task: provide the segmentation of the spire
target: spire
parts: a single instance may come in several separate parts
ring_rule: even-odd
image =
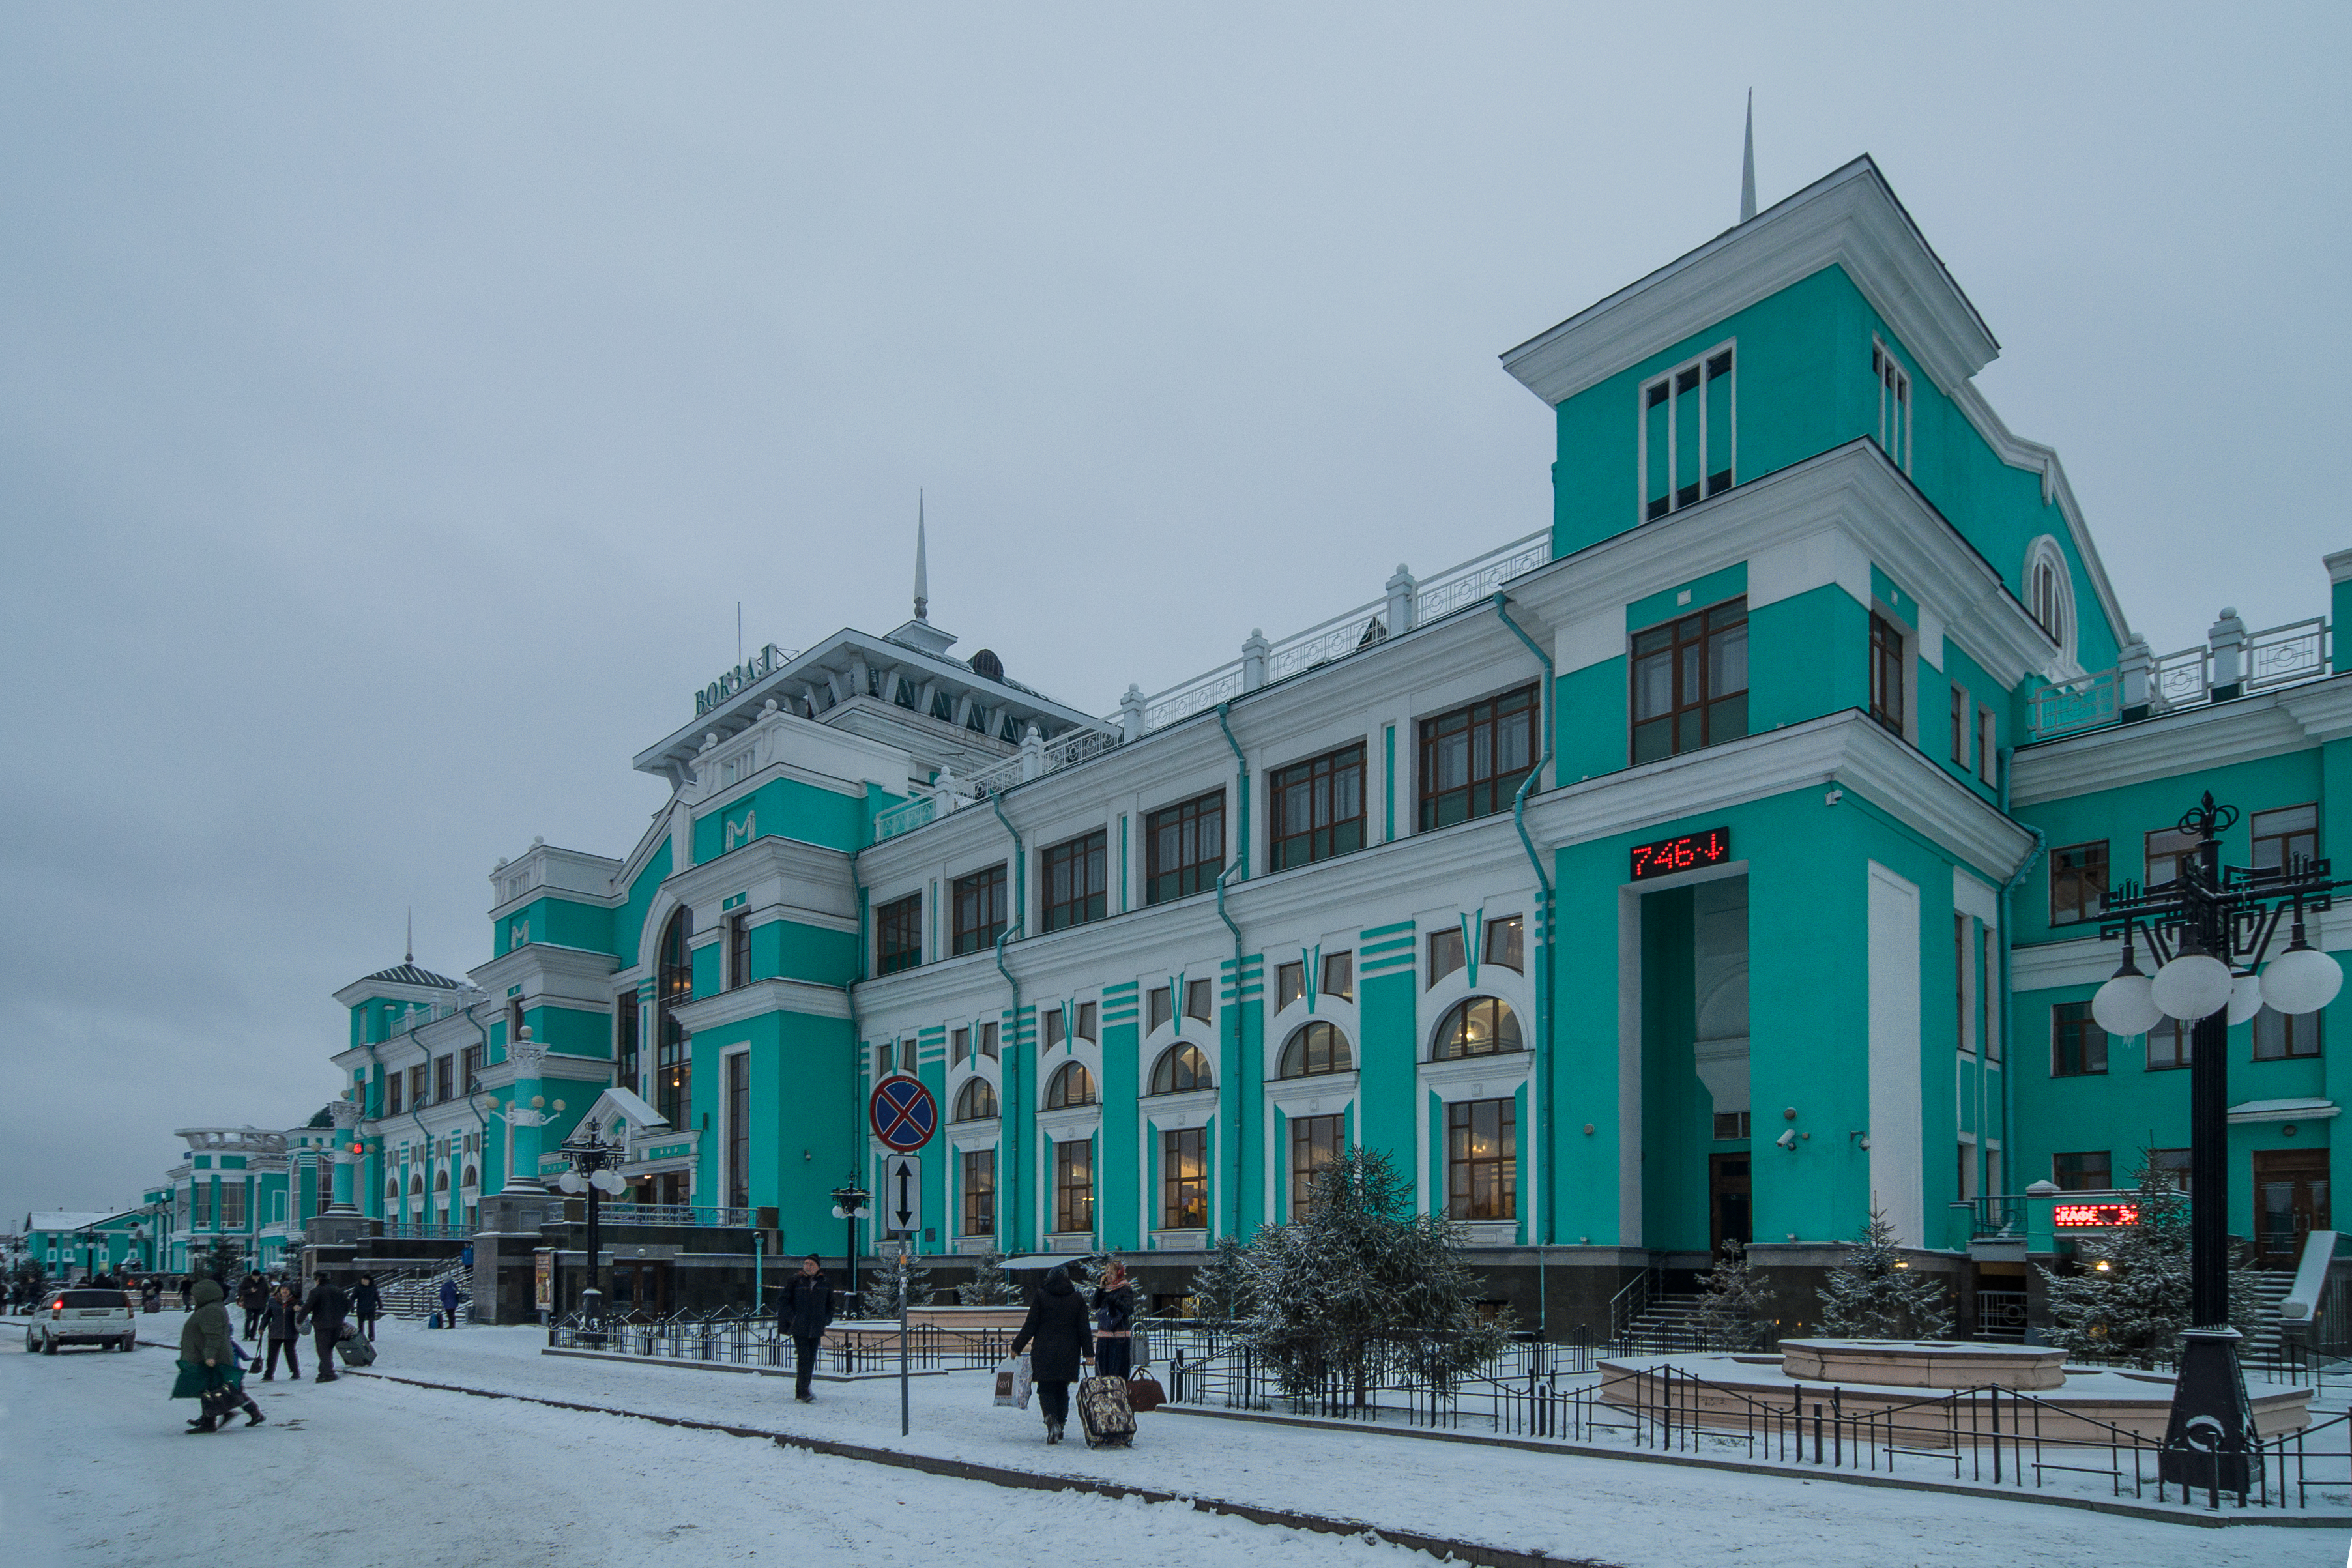
[[[1739,220],[1742,224],[1754,218],[1757,213],[1753,125],[1753,91],[1750,88],[1748,96]]]
[[[928,597],[927,551],[923,491],[919,488],[919,510],[918,543],[914,587],[914,609],[916,620],[928,621]]]
[[[406,921],[406,933],[404,942],[404,963],[414,963],[413,942],[413,907],[407,911]]]

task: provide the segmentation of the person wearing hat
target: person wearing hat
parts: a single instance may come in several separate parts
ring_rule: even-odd
[[[200,1416],[187,1424],[188,1436],[217,1431],[221,1420],[241,1406],[248,1415],[247,1426],[261,1424],[265,1416],[257,1403],[241,1387],[242,1377],[225,1301],[226,1293],[217,1281],[199,1278],[189,1293],[194,1308],[184,1326],[177,1363],[178,1373],[170,1398],[193,1397],[200,1401]]]
[[[802,1403],[813,1403],[812,1378],[823,1334],[834,1317],[834,1293],[816,1253],[805,1256],[800,1270],[786,1285],[778,1315],[778,1331],[793,1338],[796,1350],[795,1399]]]

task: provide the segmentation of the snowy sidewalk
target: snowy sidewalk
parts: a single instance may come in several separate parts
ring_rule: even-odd
[[[1807,1568],[2003,1562],[2005,1568],[2073,1568],[2095,1557],[2149,1563],[2287,1564],[2341,1561],[2340,1531],[2247,1525],[2216,1530],[2007,1500],[1541,1452],[1488,1444],[1429,1442],[1361,1430],[1298,1427],[1161,1412],[1143,1418],[1136,1449],[1092,1452],[1076,1443],[1047,1449],[1036,1414],[993,1408],[984,1373],[912,1380],[913,1435],[900,1439],[896,1382],[820,1384],[816,1405],[794,1405],[787,1379],[540,1355],[545,1337],[536,1330],[473,1328],[437,1333],[402,1325],[385,1333],[375,1370],[394,1376],[849,1443],[1054,1476],[1087,1478],[1571,1559],[1593,1559],[1641,1568],[1727,1562]]]

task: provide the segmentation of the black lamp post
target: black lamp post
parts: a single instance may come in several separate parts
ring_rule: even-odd
[[[600,1197],[619,1193],[625,1186],[615,1170],[626,1154],[624,1146],[605,1141],[597,1128],[584,1121],[562,1144],[559,1151],[572,1166],[558,1181],[564,1191],[586,1195],[586,1249],[584,1283],[579,1299],[583,1321],[593,1329],[600,1326],[604,1310],[601,1275]]]
[[[871,1197],[870,1193],[859,1186],[854,1176],[842,1186],[834,1190],[831,1194],[835,1203],[834,1216],[846,1221],[847,1240],[846,1247],[847,1288],[853,1298],[856,1292],[857,1268],[856,1225]]]
[[[2237,807],[2217,805],[2210,792],[2179,819],[2179,830],[2198,839],[2172,881],[2144,889],[2129,882],[2104,898],[2101,938],[2125,942],[2124,963],[2094,999],[2095,1017],[2110,1034],[2142,1035],[2168,1017],[2191,1024],[2189,1211],[2192,1327],[2184,1332],[2176,1392],[2158,1468],[2162,1479],[2184,1486],[2244,1493],[2254,1477],[2256,1438],[2229,1310],[2231,1258],[2228,1221],[2228,1028],[2268,1005],[2280,1013],[2303,1016],[2327,1005],[2342,984],[2341,966],[2306,942],[2305,917],[2330,909],[2335,889],[2329,860],[2299,858],[2272,869],[2222,866],[2217,836],[2240,819]],[[2133,960],[2136,932],[2161,964],[2153,977],[2141,974]],[[2282,919],[2292,912],[2289,946],[2263,966]]]

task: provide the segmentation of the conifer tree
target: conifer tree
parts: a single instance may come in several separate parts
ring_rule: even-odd
[[[213,1278],[226,1286],[247,1269],[243,1245],[233,1237],[216,1236],[198,1257],[194,1272]]]
[[[1003,1268],[1005,1254],[992,1249],[980,1256],[971,1279],[956,1287],[959,1302],[963,1306],[984,1307],[1019,1304],[1022,1297],[1019,1289]]]
[[[1770,1289],[1767,1279],[1748,1261],[1745,1246],[1735,1239],[1722,1244],[1720,1259],[1704,1279],[1700,1300],[1693,1321],[1709,1348],[1729,1351],[1755,1350],[1768,1346],[1773,1325],[1769,1317]]]
[[[1198,1317],[1229,1323],[1241,1321],[1250,1316],[1250,1279],[1247,1265],[1247,1247],[1237,1235],[1227,1233],[1219,1238],[1208,1259],[1195,1270],[1191,1287]]]
[[[2151,1153],[2143,1150],[2134,1195],[2137,1214],[2132,1223],[2076,1244],[2081,1271],[2063,1275],[2042,1268],[2052,1324],[2042,1333],[2047,1342],[2079,1355],[2104,1360],[2121,1359],[2148,1368],[2176,1353],[2179,1331],[2192,1324],[2189,1198],[2168,1172],[2157,1168]],[[2232,1325],[2244,1333],[2255,1327],[2260,1309],[2248,1254],[2241,1247],[2231,1270],[2230,1313]]]
[[[1946,1339],[1955,1331],[1952,1307],[1940,1282],[1913,1271],[1896,1245],[1893,1226],[1883,1211],[1873,1209],[1864,1235],[1850,1244],[1845,1260],[1829,1271],[1818,1294],[1822,1306],[1822,1330],[1827,1335],[1865,1339]]]
[[[908,1307],[926,1305],[930,1300],[929,1268],[922,1264],[910,1247],[903,1247],[897,1254],[885,1259],[869,1277],[856,1304],[859,1318],[894,1320],[898,1317],[903,1280]]]

